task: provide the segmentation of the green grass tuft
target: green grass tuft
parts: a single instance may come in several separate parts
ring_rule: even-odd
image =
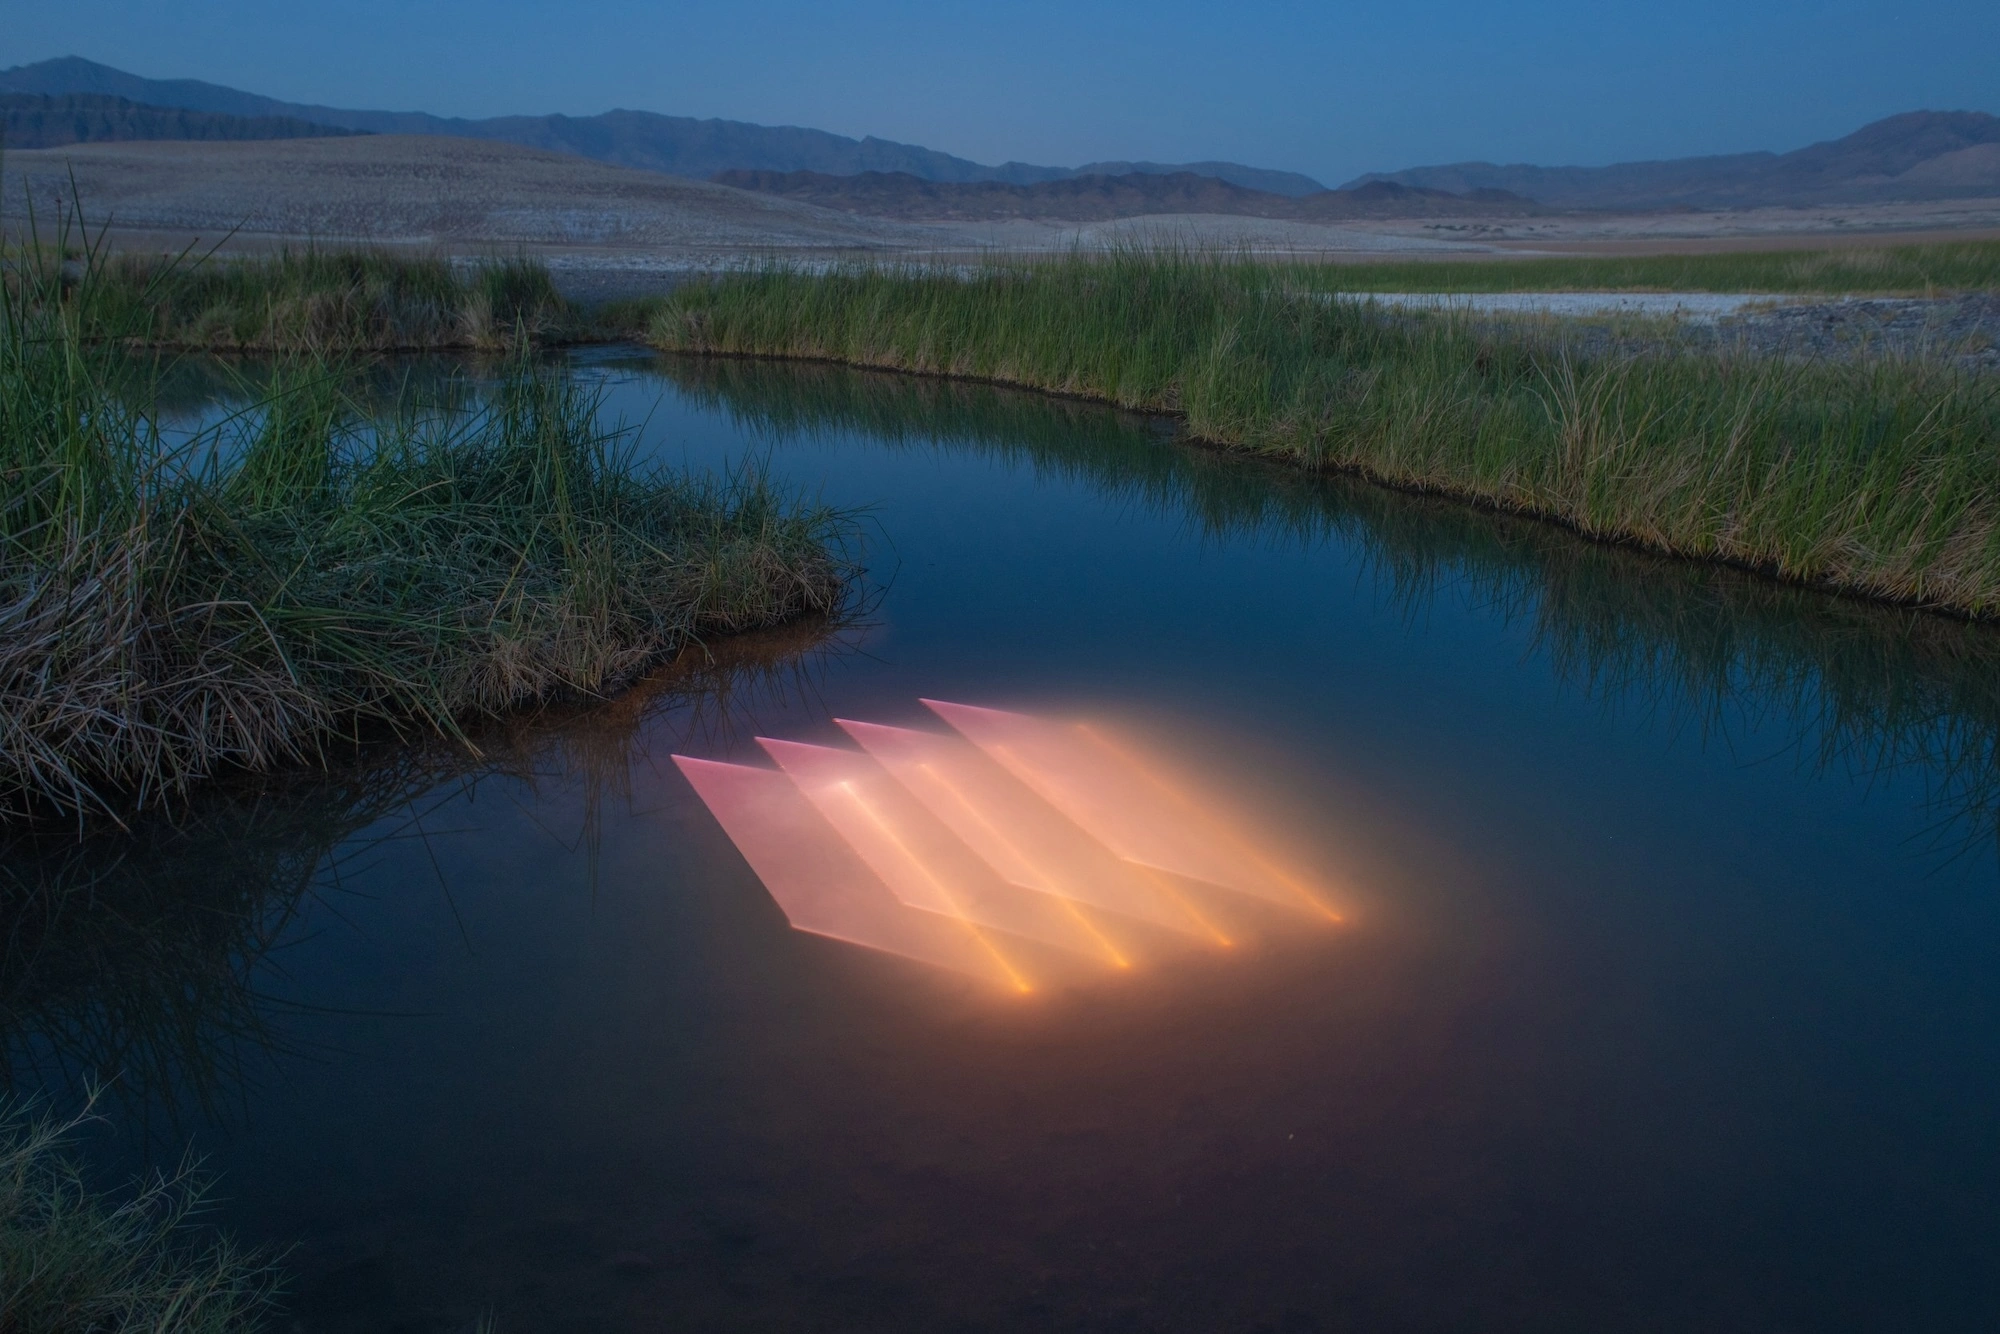
[[[2000,241],[1967,241],[1919,245],[1681,255],[1485,259],[1447,258],[1301,266],[1306,282],[1318,289],[1362,292],[1473,293],[1553,291],[1652,291],[1826,295],[1894,295],[1933,296],[1959,292],[2000,290]]]
[[[78,1167],[62,1151],[62,1142],[79,1124],[29,1120],[18,1108],[0,1108],[0,1327],[12,1334],[239,1334],[262,1326],[277,1284],[276,1272],[268,1261],[219,1237],[203,1238],[192,1224],[202,1202],[201,1182],[189,1170],[142,1180],[129,1198],[113,1199],[90,1189]]]
[[[544,264],[524,256],[457,265],[441,256],[362,249],[326,250],[308,247],[260,257],[165,257],[124,254],[91,257],[89,281],[78,281],[73,262],[69,280],[57,287],[60,271],[51,252],[27,251],[12,276],[17,298],[63,299],[87,337],[109,338],[154,347],[317,355],[465,348],[499,351],[523,343],[587,341],[604,335],[595,322],[563,299]]]
[[[1181,416],[1197,437],[1322,469],[1334,469],[1559,521],[1593,537],[1758,568],[1782,577],[1974,615],[2000,614],[2000,383],[1926,362],[1879,359],[1821,365],[1672,349],[1645,354],[1573,352],[1556,333],[1516,334],[1449,315],[1393,318],[1329,297],[1315,269],[1191,255],[1137,253],[954,273],[857,269],[818,275],[779,270],[725,276],[683,288],[654,319],[650,338],[661,349],[697,353],[806,358],[1010,383]]]
[[[381,729],[456,733],[461,721],[553,696],[604,694],[698,638],[832,610],[849,582],[840,516],[793,505],[756,475],[721,481],[640,467],[624,435],[599,426],[596,399],[563,373],[519,353],[492,395],[450,394],[382,421],[351,400],[338,364],[302,355],[282,363],[257,405],[186,439],[165,435],[148,403],[159,368],[127,364],[85,313],[101,306],[93,264],[66,295],[52,269],[18,271],[0,310],[0,812],[81,811],[159,800],[224,767],[266,768],[313,758],[326,737]],[[496,311],[537,296],[534,272],[495,270],[484,294]]]

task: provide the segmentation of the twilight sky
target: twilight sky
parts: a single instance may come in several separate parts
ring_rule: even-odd
[[[295,101],[476,116],[521,112],[593,113],[616,106],[880,135],[991,162],[1013,159],[1063,165],[1110,158],[1176,161],[1219,158],[1300,170],[1334,185],[1362,171],[1471,159],[1568,164],[1802,146],[1895,112],[1920,108],[2000,111],[2000,4],[1992,0],[1649,0],[1441,0],[1311,4],[1274,0],[867,1],[655,0],[282,0],[65,0],[60,5],[14,0],[0,38],[0,67],[73,53],[151,77],[195,77]]]

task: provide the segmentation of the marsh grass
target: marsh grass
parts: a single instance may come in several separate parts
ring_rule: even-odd
[[[197,1227],[203,1184],[190,1165],[173,1174],[147,1177],[122,1199],[95,1192],[63,1146],[82,1121],[35,1120],[15,1106],[0,1108],[0,1329],[7,1334],[238,1334],[259,1327],[277,1287],[277,1273],[268,1260]]]
[[[16,298],[64,302],[86,337],[107,338],[150,347],[325,356],[440,349],[506,350],[520,344],[580,341],[602,336],[596,324],[562,297],[545,265],[526,256],[499,256],[457,265],[440,255],[374,249],[298,247],[263,256],[109,254],[86,245],[29,246],[10,267]]]
[[[1534,258],[1479,260],[1452,257],[1429,260],[1297,265],[1309,283],[1319,289],[1360,292],[1469,293],[1552,291],[1654,291],[1823,295],[1893,295],[1932,296],[1959,292],[2000,290],[2000,241],[1969,241],[1919,245],[1681,255]]]
[[[650,339],[661,349],[693,353],[802,358],[1015,384],[1182,417],[1195,437],[1273,457],[1558,521],[1592,537],[1747,566],[1786,578],[1983,617],[2000,610],[2000,383],[1914,359],[1816,363],[1671,350],[1638,356],[1574,349],[1546,330],[1529,337],[1448,315],[1388,319],[1360,304],[1331,300],[1310,269],[1156,251],[998,267],[967,274],[858,268],[813,276],[779,269],[724,276],[681,289],[653,321]]]
[[[1162,436],[1161,423],[1089,403],[964,381],[735,358],[676,358],[660,363],[685,393],[732,413],[742,427],[777,442],[858,432],[907,451],[964,450],[1071,482],[1178,522],[1197,540],[1353,550],[1375,595],[1422,624],[1443,599],[1503,620],[1550,663],[1561,684],[1617,710],[1724,746],[1754,734],[1759,757],[1769,755],[1775,729],[1808,769],[1871,777],[1907,775],[1926,785],[1936,838],[1947,851],[2000,848],[2000,627],[1824,594],[1711,563],[1676,560],[1586,541],[1549,524],[1484,513],[1451,501],[1403,496],[1355,479],[1248,461]]]
[[[281,363],[255,405],[179,437],[165,431],[146,400],[160,366],[128,361],[113,338],[115,302],[95,292],[100,266],[88,261],[79,280],[49,266],[16,269],[0,310],[0,812],[104,812],[156,802],[226,767],[267,768],[314,758],[325,739],[378,729],[457,734],[461,720],[557,695],[606,693],[701,635],[748,629],[834,608],[848,586],[840,516],[795,506],[755,475],[720,481],[641,467],[625,434],[599,425],[597,400],[562,372],[517,352],[493,391],[373,418],[351,401],[339,363],[303,355]]]

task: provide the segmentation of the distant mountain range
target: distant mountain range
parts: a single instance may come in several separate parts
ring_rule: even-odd
[[[1302,197],[1254,190],[1196,172],[1095,174],[1032,184],[927,181],[907,173],[867,172],[853,175],[733,170],[716,173],[713,182],[861,215],[916,221],[991,221],[1009,219],[1092,221],[1149,215],[1226,214],[1313,221],[1426,216],[1520,216],[1547,212],[1531,201],[1503,191],[1483,190],[1467,195],[1380,181],[1343,191],[1320,190]]]
[[[35,149],[102,141],[177,140],[262,140],[352,135],[361,132],[283,116],[237,116],[144,105],[123,98],[99,94],[75,94],[58,96],[0,93],[0,145],[12,149]]]
[[[287,118],[347,129],[390,134],[445,135],[496,140],[567,153],[612,164],[705,180],[720,170],[811,171],[843,175],[869,171],[902,172],[929,181],[1002,181],[1025,184],[1107,172],[1172,173],[1190,171],[1268,192],[1302,195],[1325,189],[1310,177],[1222,162],[1190,164],[1116,163],[1071,169],[1012,162],[992,167],[934,150],[873,137],[855,139],[817,130],[616,110],[594,116],[512,116],[484,119],[445,118],[419,112],[364,111],[286,102],[201,81],[148,79],[77,57],[64,57],[0,71],[0,93],[60,96],[79,94],[109,95],[149,106],[252,118]]]
[[[145,79],[75,56],[0,70],[0,94],[65,99],[123,99],[122,105],[52,111],[8,111],[8,143],[27,148],[26,135],[76,134],[72,142],[103,138],[283,138],[321,128],[388,134],[442,135],[494,140],[699,180],[726,172],[757,173],[757,189],[857,212],[874,206],[898,217],[1096,216],[1103,207],[1182,212],[1204,200],[1216,210],[1278,216],[1388,216],[1387,206],[1431,212],[1515,212],[1535,203],[1557,210],[1705,209],[2000,197],[2000,118],[1979,112],[1912,112],[1875,122],[1845,137],[1782,154],[1769,152],[1573,167],[1463,163],[1363,175],[1330,193],[1310,177],[1228,163],[1101,162],[1068,169],[1013,162],[989,166],[926,148],[872,137],[856,139],[816,130],[618,110],[594,116],[511,116],[477,120],[290,103],[201,81]],[[1378,185],[1418,193],[1361,197],[1358,188]],[[1210,180],[1256,197],[1177,181],[1182,176]],[[243,121],[172,120],[175,111]],[[1283,199],[1299,201],[1304,213],[1284,212]],[[1023,188],[933,190],[925,186]]]
[[[1556,208],[1646,210],[1677,207],[1716,208],[1853,203],[2000,196],[2000,117],[1977,112],[1917,111],[1876,121],[1845,137],[1782,154],[1768,152],[1614,164],[1602,167],[1546,167],[1472,162],[1363,175],[1342,188],[1382,182],[1461,193],[1477,189],[1504,189]]]

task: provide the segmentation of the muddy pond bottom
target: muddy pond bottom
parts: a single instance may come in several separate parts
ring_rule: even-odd
[[[614,348],[576,360],[663,465],[761,466],[795,490],[862,510],[870,593],[850,622],[734,641],[603,706],[526,721],[482,756],[415,753],[209,799],[172,828],[26,868],[90,881],[123,906],[0,959],[12,1087],[70,1100],[88,1078],[118,1076],[90,1150],[109,1175],[195,1147],[218,1179],[218,1219],[245,1240],[288,1250],[285,1328],[306,1331],[1981,1329],[2000,1300],[2000,641],[1991,632],[1587,544],[1548,528],[1198,450],[1158,423],[1023,394],[810,367],[664,360]],[[1177,816],[1155,779],[1202,794]],[[1131,751],[1091,751],[1079,723]]]

